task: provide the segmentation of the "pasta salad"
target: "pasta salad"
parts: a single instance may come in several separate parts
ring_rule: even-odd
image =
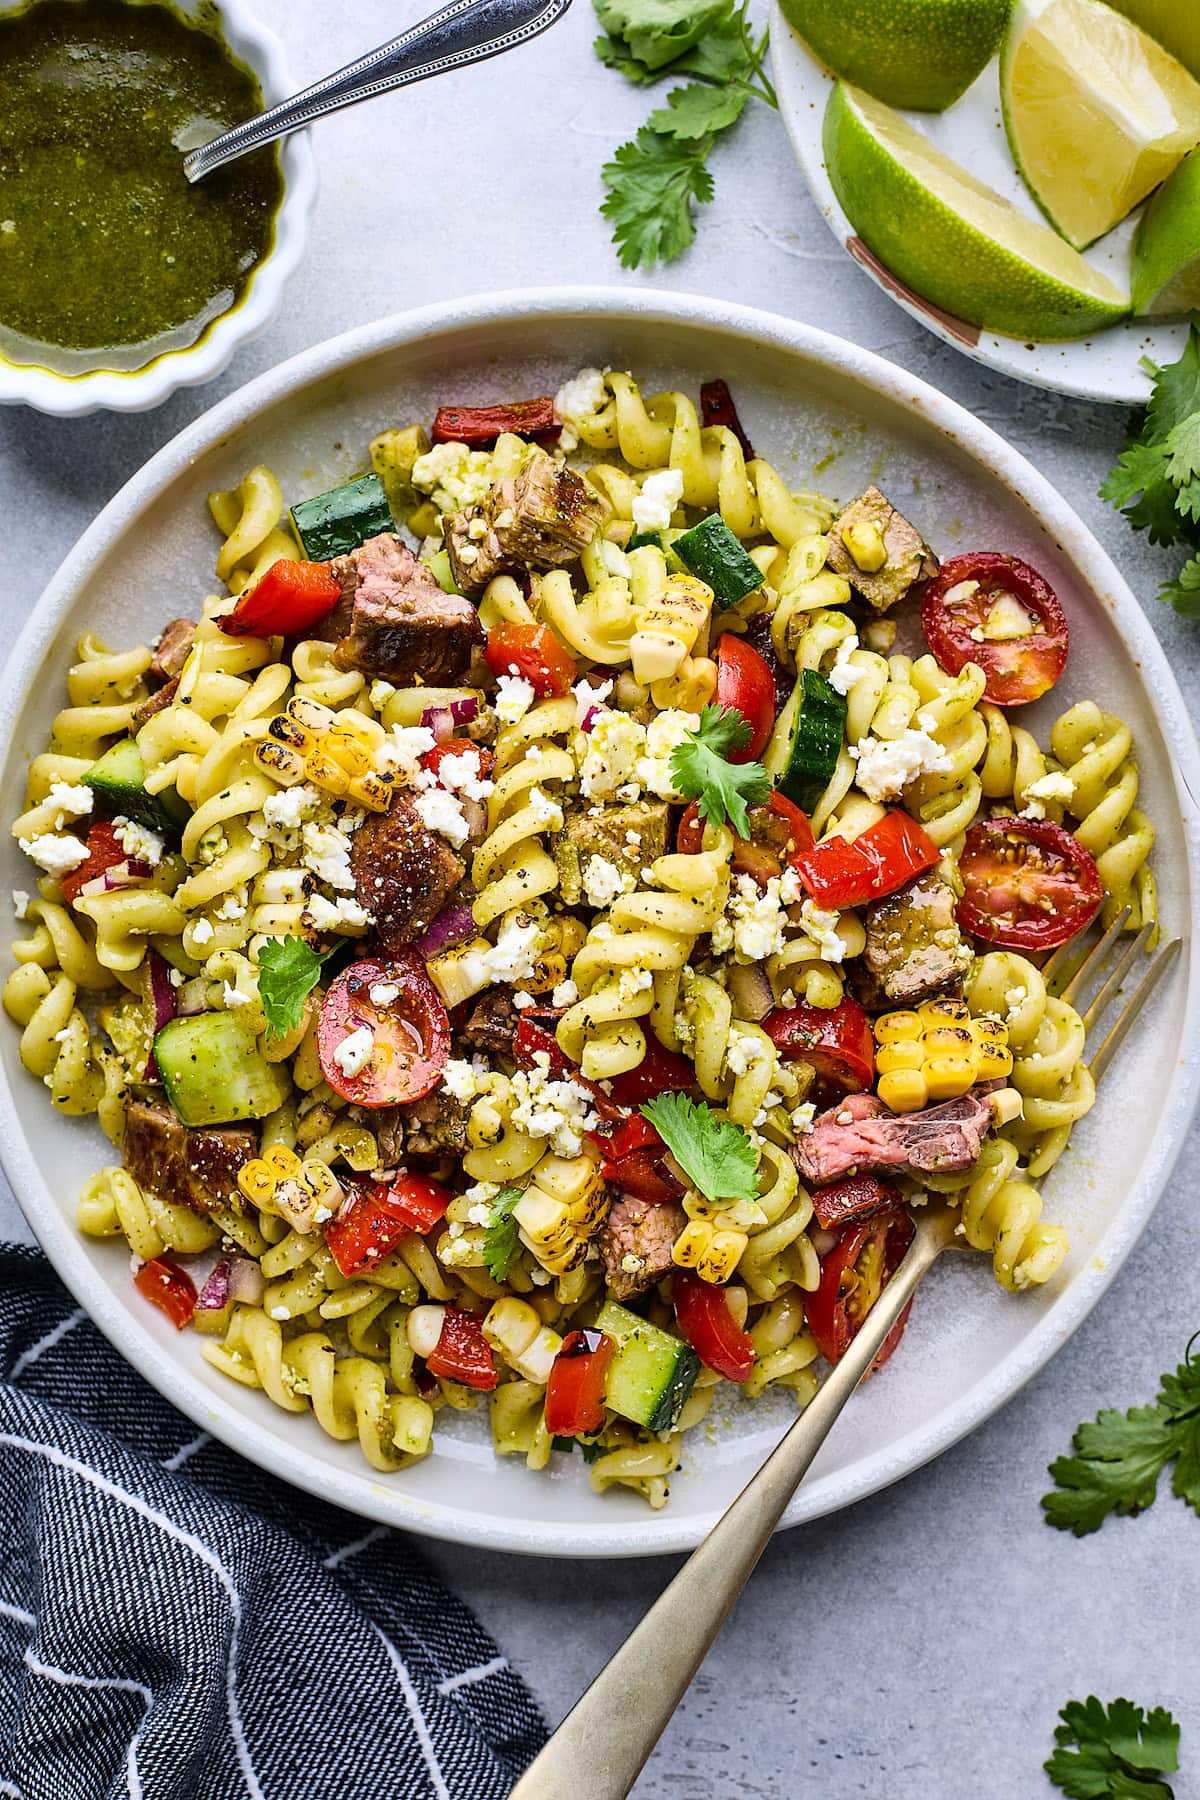
[[[963,1233],[1010,1291],[1051,1279],[1068,1248],[1038,1189],[1094,1099],[1081,1021],[1045,963],[1095,920],[1154,926],[1157,900],[1129,728],[1088,699],[1059,714],[1043,747],[1020,719],[1063,673],[1070,627],[1053,589],[1028,563],[991,549],[940,560],[921,532],[875,485],[843,505],[792,488],[751,446],[725,383],[645,398],[631,374],[587,369],[550,396],[498,406],[454,406],[374,439],[367,474],[291,506],[265,466],[211,498],[221,592],[132,650],[85,636],[13,833],[38,871],[2,994],[27,1068],[66,1116],[94,1115],[122,1155],[83,1190],[80,1229],[127,1245],[136,1288],[176,1324],[197,1329],[213,1366],[395,1471],[430,1452],[438,1410],[487,1405],[495,1450],[541,1468],[578,1446],[598,1492],[617,1484],[662,1505],[687,1432],[727,1381],[753,1397],[782,1386],[803,1406],[850,1341],[912,1240],[911,1208],[936,1189],[961,1205]]]

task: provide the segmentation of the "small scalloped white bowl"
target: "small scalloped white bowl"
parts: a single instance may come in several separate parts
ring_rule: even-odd
[[[71,376],[34,365],[19,365],[0,356],[0,404],[26,404],[46,414],[76,418],[100,410],[131,412],[153,409],[182,387],[200,385],[223,373],[237,350],[263,332],[279,312],[288,281],[302,258],[317,190],[316,162],[306,132],[291,133],[280,145],[283,196],[276,216],[273,242],[236,304],[213,321],[193,346],[161,354],[142,368],[129,371],[98,370]],[[293,91],[281,41],[254,18],[242,0],[211,0],[173,0],[178,10],[190,17],[214,9],[224,42],[258,77],[267,107],[278,103]],[[29,0],[0,0],[0,16],[22,9]]]

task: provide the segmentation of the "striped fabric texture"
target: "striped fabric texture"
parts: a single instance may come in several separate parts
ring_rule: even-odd
[[[546,1733],[530,1694],[465,1607],[447,1592],[402,1535],[361,1521],[267,1477],[190,1424],[128,1368],[75,1305],[38,1252],[0,1245],[0,1797],[35,1800],[501,1800]]]

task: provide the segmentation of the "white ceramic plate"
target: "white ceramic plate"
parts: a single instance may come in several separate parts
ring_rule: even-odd
[[[1150,379],[1139,364],[1143,355],[1158,364],[1177,359],[1186,337],[1186,325],[1129,320],[1087,338],[1064,342],[1030,342],[992,334],[949,315],[922,298],[885,268],[856,234],[833,191],[823,158],[822,124],[833,77],[790,24],[775,0],[770,24],[773,70],[781,113],[807,185],[835,237],[880,288],[907,313],[952,346],[988,366],[1032,384],[1103,402],[1143,404],[1150,394]],[[1034,219],[1044,223],[1009,154],[1000,108],[996,58],[959,101],[942,114],[912,112],[905,115],[938,147]],[[1140,209],[1088,253],[1088,259],[1127,291],[1131,242]]]
[[[1153,633],[1112,563],[1050,485],[985,426],[920,382],[869,353],[783,318],[689,296],[582,289],[498,295],[427,310],[357,330],[297,357],[224,401],[156,456],[105,509],[52,581],[14,651],[0,702],[0,732],[7,747],[2,791],[15,812],[28,759],[44,744],[77,636],[87,628],[122,646],[143,641],[208,590],[216,544],[204,503],[209,488],[231,486],[250,463],[269,462],[293,497],[313,493],[360,466],[369,437],[383,425],[429,417],[436,403],[545,392],[589,362],[634,368],[650,388],[727,377],[755,441],[800,486],[825,456],[824,486],[850,497],[875,475],[945,554],[983,545],[1027,556],[1055,585],[1070,614],[1074,650],[1056,704],[1091,692],[1134,724],[1146,806],[1160,828],[1156,858],[1169,930],[1194,936],[1200,760],[1180,695]],[[484,1415],[439,1414],[435,1453],[414,1469],[385,1478],[365,1467],[355,1446],[331,1443],[308,1415],[290,1416],[207,1367],[195,1334],[177,1334],[132,1289],[126,1250],[81,1239],[72,1221],[81,1182],[113,1153],[93,1125],[59,1119],[19,1063],[17,1031],[0,1022],[0,1154],[29,1221],[63,1279],[120,1351],[191,1419],[264,1467],[363,1515],[433,1536],[531,1553],[609,1556],[690,1548],[757,1467],[794,1409],[785,1396],[730,1411],[694,1433],[666,1510],[654,1515],[633,1496],[591,1494],[580,1459],[559,1457],[549,1477],[492,1456]],[[1047,1213],[1070,1226],[1073,1253],[1055,1282],[1017,1300],[1001,1295],[982,1259],[937,1269],[921,1293],[901,1352],[848,1408],[787,1516],[788,1524],[825,1514],[884,1486],[942,1451],[1010,1397],[1063,1343],[1099,1298],[1151,1215],[1192,1114],[1198,1078],[1195,958],[1188,956],[1047,1187]],[[32,887],[29,867],[5,837],[0,885]]]

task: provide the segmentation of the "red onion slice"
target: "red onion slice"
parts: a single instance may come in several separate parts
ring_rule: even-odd
[[[127,888],[149,877],[152,873],[151,866],[143,862],[128,859],[110,867],[84,884],[79,891],[82,895],[91,897]]]
[[[444,743],[454,736],[454,720],[451,707],[427,707],[421,714],[420,724],[431,731],[437,743]]]
[[[448,906],[413,944],[413,948],[426,962],[477,934],[471,906],[461,903]]]
[[[151,950],[146,954],[149,973],[150,997],[154,1012],[153,1035],[177,1015],[177,997],[176,990],[170,979],[170,968],[165,959],[157,951]],[[152,1049],[144,1074],[144,1080],[155,1083],[161,1079]]]
[[[605,710],[602,706],[598,705],[589,706],[580,723],[580,730],[584,733],[590,733],[593,729],[597,718],[601,712]]]
[[[478,700],[476,696],[470,695],[451,702],[450,709],[455,725],[465,724],[474,721],[478,713]]]

